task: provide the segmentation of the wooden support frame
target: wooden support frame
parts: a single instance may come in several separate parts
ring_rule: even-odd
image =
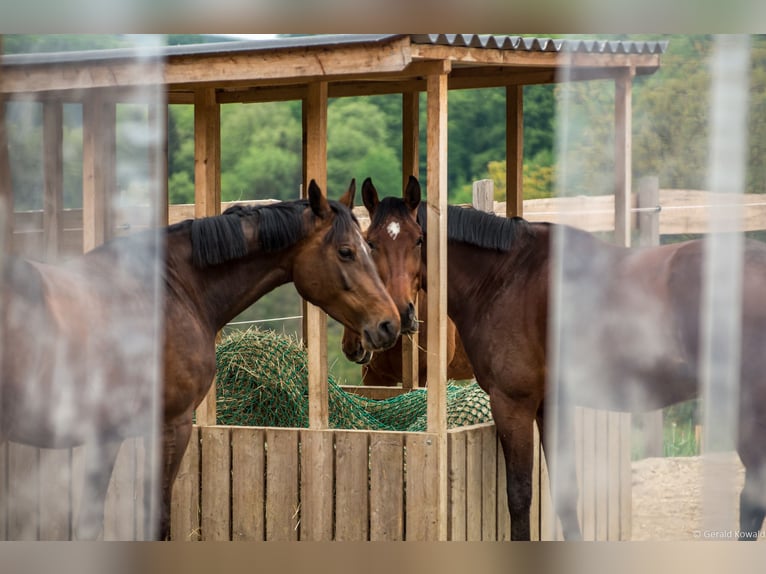
[[[158,184],[158,206],[154,216],[159,225],[169,225],[169,202],[168,169],[168,106],[166,101],[158,104],[148,104],[148,131],[157,139],[150,149],[149,166],[152,181]]]
[[[116,139],[116,103],[106,101],[96,89],[83,103],[83,251],[86,252],[100,245],[111,237],[111,206],[115,185]]]
[[[447,540],[448,494],[446,390],[447,263],[447,162],[448,75],[451,69],[450,62],[439,62],[432,73],[427,76],[427,224],[428,234],[426,243],[427,255],[428,316],[427,335],[428,339],[427,368],[428,391],[427,396],[427,421],[428,431],[434,434],[436,443],[432,464],[436,466],[434,490],[436,507],[434,531],[427,536],[437,540]]]
[[[523,89],[522,85],[506,87],[506,217],[523,217]]]
[[[328,403],[329,391],[327,381],[327,315],[319,308],[304,301],[304,343],[307,347],[308,359],[309,413],[309,429],[327,429],[329,425]],[[327,175],[326,167],[327,159],[327,122],[328,82],[309,83],[303,109],[304,135],[304,193],[307,193],[309,181],[313,178],[326,195]]]
[[[402,158],[403,176],[402,189],[405,189],[410,176],[419,177],[419,92],[404,92],[402,96]],[[419,386],[419,354],[418,350],[419,334],[415,332],[407,336],[402,336],[402,388],[411,389]]]
[[[216,101],[216,94],[213,88],[198,90],[195,96],[194,123],[195,133],[195,206],[194,215],[198,218],[220,214],[221,205],[220,172],[220,106]],[[201,425],[216,425],[216,383],[214,379],[208,393],[196,410],[196,422]]]
[[[628,247],[631,243],[631,227],[630,222],[632,158],[632,82],[635,72],[633,68],[626,68],[615,78],[615,186],[614,190],[615,202],[615,233],[614,240],[616,244]]]
[[[327,354],[327,315],[322,309],[303,300],[304,327],[303,340],[307,348],[309,409],[309,431],[302,433],[303,462],[301,467],[304,495],[301,507],[301,540],[330,541],[333,535],[333,490],[334,478],[332,433],[326,432],[329,427],[329,396]],[[327,177],[327,122],[328,82],[315,82],[308,85],[303,107],[304,193],[307,193],[309,182],[314,179],[322,191],[326,195]],[[306,484],[310,486],[313,496],[309,496]]]
[[[63,104],[59,102],[43,102],[43,133],[44,167],[43,229],[45,257],[49,261],[54,261],[59,257],[61,240],[63,229],[61,218],[63,207]]]

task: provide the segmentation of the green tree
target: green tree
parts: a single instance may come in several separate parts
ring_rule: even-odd
[[[327,155],[328,188],[330,197],[337,197],[347,188],[352,176],[360,183],[365,177],[371,177],[382,196],[401,195],[401,157],[396,155],[395,149],[391,144],[392,136],[390,128],[391,119],[373,102],[366,98],[344,98],[331,101],[328,107],[328,132]]]
[[[194,203],[194,110],[192,105],[170,105],[168,113],[168,184],[169,200],[171,204]]]
[[[222,200],[230,201],[274,198],[284,200],[300,197],[301,174],[302,132],[299,101],[244,104],[233,104],[221,106],[221,180]]]

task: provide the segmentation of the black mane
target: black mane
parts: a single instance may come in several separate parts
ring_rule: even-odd
[[[189,226],[192,245],[192,256],[194,265],[201,268],[244,257],[248,253],[246,238],[242,228],[243,221],[248,220],[254,225],[261,250],[268,252],[278,251],[295,244],[305,236],[303,213],[309,206],[308,200],[301,199],[266,205],[254,206],[234,205],[220,215],[185,221],[168,228],[168,231]],[[328,201],[336,215],[333,221],[333,226],[326,239],[333,242],[340,234],[346,233],[351,226],[358,225],[349,210],[334,201]]]
[[[449,241],[455,241],[467,243],[478,247],[503,251],[509,251],[518,239],[530,236],[533,232],[528,222],[522,218],[518,217],[507,218],[473,209],[449,205],[447,216],[447,236]],[[418,220],[424,232],[426,232],[426,205],[421,203],[418,210]]]

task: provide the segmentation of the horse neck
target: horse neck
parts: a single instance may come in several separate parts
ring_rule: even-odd
[[[505,254],[495,251],[481,248],[462,243],[456,242],[449,244],[447,252],[447,266],[448,270],[447,293],[448,305],[450,317],[463,311],[469,316],[485,297],[489,280],[494,278],[498,267]]]
[[[187,258],[174,261],[170,250],[168,261],[168,296],[183,300],[186,305],[191,305],[200,318],[204,318],[209,326],[216,332],[264,295],[278,286],[291,281],[292,249],[288,248],[277,252],[268,253],[255,251],[242,258],[201,269],[195,268]]]
[[[448,280],[447,285],[448,313],[459,328],[463,318],[466,325],[474,324],[486,305],[492,305],[495,298],[503,290],[513,289],[512,285],[525,285],[537,278],[543,279],[534,287],[542,296],[547,297],[547,284],[549,241],[549,233],[544,229],[539,229],[533,238],[527,239],[514,246],[507,252],[473,246],[465,243],[451,242],[447,249]]]

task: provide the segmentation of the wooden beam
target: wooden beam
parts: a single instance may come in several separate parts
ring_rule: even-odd
[[[625,68],[615,81],[615,186],[614,190],[615,198],[615,232],[614,241],[619,245],[630,246],[631,240],[630,211],[631,205],[632,147],[631,133],[632,129],[632,83],[634,72],[631,68]]]
[[[516,216],[523,217],[523,86],[508,86],[506,90],[506,217]]]
[[[454,68],[457,64],[474,64],[497,65],[537,68],[542,67],[558,68],[561,64],[562,53],[552,52],[519,51],[424,44],[413,44],[410,49],[413,62],[424,60],[441,60],[451,62]],[[615,68],[631,67],[642,71],[653,70],[660,66],[660,54],[608,54],[584,53],[567,53],[567,64],[575,67],[602,68],[610,67]]]
[[[209,88],[195,92],[194,126],[195,148],[195,203],[194,216],[198,218],[220,214],[220,108],[215,99],[215,89]],[[196,423],[202,426],[215,425],[217,421],[216,406],[216,381],[214,379],[209,391],[196,410]]]
[[[305,324],[304,341],[307,346],[308,358],[309,412],[309,429],[327,429],[329,425],[328,399],[329,395],[327,363],[327,315],[318,307],[306,302],[304,309]],[[304,107],[304,190],[308,190],[309,181],[313,178],[326,195],[327,171],[327,120],[328,86],[327,82],[315,82],[308,86]]]
[[[61,215],[63,208],[63,105],[59,102],[44,102],[43,107],[43,131],[44,185],[43,212],[43,230],[45,257],[47,261],[55,261],[59,255],[63,227],[61,223]]]
[[[436,434],[437,447],[434,451],[434,463],[437,467],[435,493],[438,507],[435,514],[437,522],[435,535],[437,540],[447,540],[447,501],[448,495],[446,391],[447,375],[446,371],[447,267],[447,162],[448,74],[451,66],[444,61],[441,73],[430,74],[427,79],[427,246],[428,336],[427,367],[428,390],[427,395],[427,421],[428,431]]]
[[[403,174],[402,190],[406,187],[410,176],[419,177],[419,92],[411,91],[402,94],[402,161]],[[402,388],[411,389],[419,386],[419,361],[418,344],[419,336],[417,332],[402,336]],[[417,301],[415,301],[415,308],[418,308]]]
[[[56,90],[74,90],[128,86],[162,85],[198,89],[215,84],[218,88],[240,84],[271,84],[288,81],[292,83],[297,76],[304,81],[324,81],[336,77],[400,71],[410,63],[409,38],[398,38],[384,44],[361,44],[329,47],[306,46],[293,49],[234,51],[204,54],[172,55],[149,62],[129,57],[84,61],[35,62],[30,57],[23,64],[12,61],[6,68],[6,80],[1,88],[7,92],[32,92]],[[147,70],[148,65],[162,68],[156,72]]]
[[[453,70],[450,75],[448,83],[448,90],[472,89],[556,83],[562,81],[555,68],[535,69],[506,66],[493,66],[473,65]],[[426,91],[426,81],[421,77],[422,67],[415,67],[411,65],[400,73],[394,74],[387,73],[367,75],[365,78],[339,79],[329,83],[328,97],[333,98],[421,92]],[[290,85],[249,85],[233,86],[218,93],[218,103],[249,103],[298,100],[304,98],[306,88],[304,84]],[[615,68],[570,69],[566,81],[588,81],[598,79],[615,79]],[[173,104],[191,103],[192,92],[170,91],[169,100]]]

